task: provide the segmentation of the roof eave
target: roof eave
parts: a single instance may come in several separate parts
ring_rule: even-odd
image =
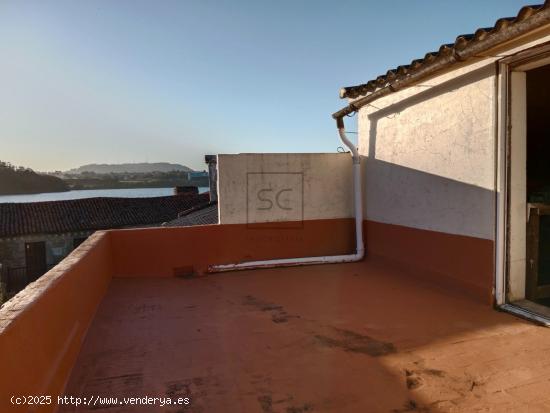
[[[389,71],[385,75],[360,85],[342,88],[339,97],[353,100],[348,106],[333,114],[334,119],[354,112],[362,106],[385,95],[412,85],[417,82],[462,62],[469,60],[511,41],[518,37],[523,36],[546,25],[550,24],[550,0],[546,0],[544,4],[536,6],[526,6],[521,9],[516,17],[499,19],[492,28],[484,29],[478,29],[474,34],[457,36],[455,43],[441,46],[438,52],[429,53],[422,59],[413,60],[410,65],[402,66]]]

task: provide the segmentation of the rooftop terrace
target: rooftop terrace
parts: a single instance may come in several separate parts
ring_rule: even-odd
[[[371,257],[360,263],[256,270],[208,275],[203,270],[216,259],[226,262],[253,257],[269,258],[294,254],[307,255],[345,252],[353,248],[352,220],[331,220],[286,230],[283,241],[274,230],[252,231],[238,225],[108,231],[94,234],[66,260],[6,304],[0,312],[0,355],[11,354],[2,360],[0,411],[28,411],[27,406],[11,406],[6,396],[22,394],[59,394],[86,397],[191,397],[188,407],[115,406],[42,406],[42,411],[70,412],[103,409],[110,412],[156,411],[177,412],[402,412],[541,411],[550,410],[550,330],[497,311],[470,295],[430,282],[384,259]]]
[[[185,394],[192,399],[190,412],[386,412],[423,411],[438,412],[461,411],[520,411],[527,406],[534,411],[549,411],[550,395],[540,390],[549,386],[550,332],[461,297],[453,296],[427,285],[419,285],[402,272],[376,261],[361,263],[226,273],[197,279],[159,278],[114,279],[98,309],[71,375],[66,393],[78,395],[123,396]],[[128,408],[113,408],[115,412],[134,411]]]

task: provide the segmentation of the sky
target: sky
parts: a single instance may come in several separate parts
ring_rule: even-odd
[[[340,144],[331,114],[346,104],[338,95],[340,87],[363,83],[393,68],[438,49],[441,44],[453,42],[457,35],[492,25],[499,17],[514,16],[525,3],[517,0],[396,0],[392,1],[350,0],[329,1],[321,0],[242,0],[222,1],[200,0],[56,0],[0,0],[0,160],[42,171],[65,170],[88,163],[173,162],[203,170],[205,154],[251,152],[335,152]]]

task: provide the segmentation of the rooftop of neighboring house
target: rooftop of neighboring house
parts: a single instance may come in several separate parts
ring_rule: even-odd
[[[163,226],[167,226],[171,227],[178,226],[206,225],[217,224],[218,222],[218,207],[217,202],[210,202],[206,204],[200,204],[178,214],[178,217],[163,224]]]
[[[11,237],[35,234],[47,234],[129,227],[143,225],[158,225],[177,218],[179,213],[199,205],[209,204],[209,193],[200,194],[184,193],[178,195],[161,197],[143,198],[113,198],[107,197],[57,201],[22,203],[0,203],[0,237]]]
[[[444,44],[436,51],[427,53],[423,58],[415,59],[411,63],[388,70],[387,73],[360,85],[344,87],[340,90],[340,97],[353,99],[373,93],[380,89],[388,87],[396,87],[401,82],[416,74],[438,71],[440,72],[469,59],[483,57],[485,52],[513,39],[515,39],[548,23],[550,19],[550,1],[546,0],[543,4],[524,6],[515,17],[506,17],[498,19],[492,27],[477,29],[474,33],[458,35],[453,43]]]

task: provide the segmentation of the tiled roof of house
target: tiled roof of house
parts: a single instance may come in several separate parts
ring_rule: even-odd
[[[205,225],[218,224],[218,209],[217,202],[208,202],[210,203],[198,205],[190,209],[179,214],[177,218],[164,224],[167,226],[182,226]]]
[[[180,212],[188,210],[194,206],[209,203],[209,193],[199,194],[184,194],[173,196],[146,198],[92,198],[72,200],[28,203],[6,203],[0,204],[0,237],[9,237],[32,234],[45,233],[59,233],[127,227],[142,225],[160,224],[176,218]]]
[[[438,65],[444,60],[453,57],[448,63],[453,64],[473,57],[479,57],[481,53],[509,40],[514,37],[520,36],[546,24],[550,23],[550,0],[546,0],[543,4],[523,7],[515,17],[499,18],[492,27],[479,29],[472,34],[466,34],[460,35],[455,39],[454,43],[442,45],[438,51],[427,53],[424,58],[413,60],[410,64],[399,66],[378,77],[363,84],[341,88],[339,97],[355,99],[360,96],[368,95],[378,89],[386,87],[403,80],[414,73],[426,70],[429,66]],[[449,66],[449,64],[441,65],[441,69]]]

